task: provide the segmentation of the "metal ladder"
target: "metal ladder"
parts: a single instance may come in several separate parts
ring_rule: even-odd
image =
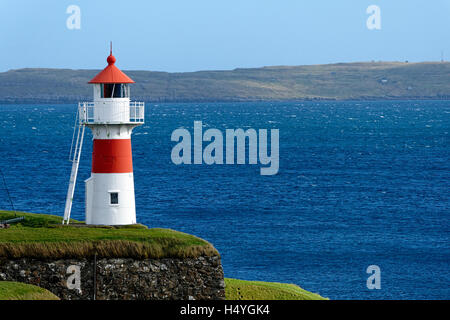
[[[72,161],[72,166],[69,184],[66,200],[65,207],[64,216],[62,224],[69,224],[72,205],[79,164],[81,154],[84,135],[85,126],[80,116],[81,108],[78,106],[75,121],[74,129],[71,146],[69,157],[69,161]],[[85,112],[84,108],[82,112]]]

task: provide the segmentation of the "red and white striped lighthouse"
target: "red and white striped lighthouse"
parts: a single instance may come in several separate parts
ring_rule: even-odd
[[[134,183],[132,159],[131,136],[133,128],[144,123],[144,102],[130,102],[130,84],[135,82],[115,66],[116,59],[112,54],[112,50],[107,59],[108,66],[88,82],[93,85],[94,102],[79,103],[79,109],[80,123],[90,128],[93,134],[93,147],[91,176],[85,182],[85,206],[86,224],[105,225],[126,225],[136,223]]]

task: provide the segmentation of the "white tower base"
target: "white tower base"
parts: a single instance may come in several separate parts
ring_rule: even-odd
[[[127,225],[136,223],[134,184],[134,180],[133,173],[91,173],[91,177],[85,181],[86,199],[86,224],[95,225]],[[117,204],[116,197],[113,193],[117,193]]]

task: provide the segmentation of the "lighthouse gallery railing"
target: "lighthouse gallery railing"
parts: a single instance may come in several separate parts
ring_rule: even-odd
[[[116,110],[111,110],[109,105],[104,106],[98,105],[94,102],[80,102],[78,107],[80,122],[85,124],[94,123],[109,123],[113,124],[126,123],[137,123],[141,124],[144,123],[144,118],[145,106],[144,102],[138,102],[135,101],[131,102],[126,102],[130,107],[124,111],[124,108],[119,108]],[[114,120],[107,120],[101,118],[104,118],[98,115],[100,114],[104,114],[106,110],[111,115]]]

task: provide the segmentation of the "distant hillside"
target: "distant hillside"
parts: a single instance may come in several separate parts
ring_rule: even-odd
[[[368,63],[346,63],[323,65],[299,66],[280,66],[246,69],[237,69],[229,71],[206,71],[178,73],[143,71],[125,71],[137,83],[132,86],[132,99],[158,102],[247,101],[303,100],[318,99],[450,99],[450,63],[429,62],[425,63],[371,62]],[[70,103],[92,99],[92,88],[86,83],[100,70],[42,69],[33,69],[27,68],[0,73],[0,103]]]

